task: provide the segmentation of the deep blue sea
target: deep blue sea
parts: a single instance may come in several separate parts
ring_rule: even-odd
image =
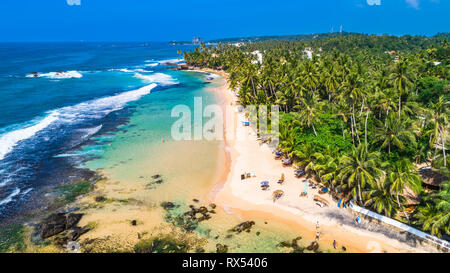
[[[27,203],[32,195],[38,193],[40,188],[54,184],[80,174],[72,173],[70,167],[80,164],[78,157],[71,157],[72,151],[89,142],[93,136],[106,133],[127,122],[127,117],[143,97],[172,88],[178,88],[190,83],[185,79],[181,81],[177,71],[170,70],[166,63],[183,61],[177,51],[191,50],[193,46],[170,45],[166,43],[41,43],[13,44],[0,44],[0,198],[0,219],[11,215]],[[203,84],[198,79],[195,84]]]

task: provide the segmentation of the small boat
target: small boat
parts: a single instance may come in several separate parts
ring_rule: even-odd
[[[295,176],[298,178],[304,175],[305,174],[305,170],[301,169],[298,169],[294,171]]]
[[[287,158],[282,161],[282,162],[284,166],[287,166],[292,165],[292,159],[291,158]]]
[[[276,151],[278,152],[275,152],[275,159],[277,159],[281,158],[281,157],[283,154],[284,153],[280,151]]]

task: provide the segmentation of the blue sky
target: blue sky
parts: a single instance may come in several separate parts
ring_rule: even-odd
[[[194,36],[200,36],[207,40],[217,38],[265,35],[276,35],[329,32],[332,25],[336,32],[342,24],[345,31],[379,34],[392,34],[396,35],[409,34],[434,35],[439,32],[450,32],[450,21],[447,16],[450,12],[450,0],[257,0],[224,0],[220,1],[208,0],[163,0],[159,1],[147,0],[0,0],[0,41],[154,41],[189,40]]]

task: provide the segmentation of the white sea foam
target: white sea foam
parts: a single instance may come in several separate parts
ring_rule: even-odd
[[[4,205],[12,201],[14,197],[18,195],[20,193],[20,189],[18,188],[16,188],[11,194],[2,200],[0,202],[0,206]]]
[[[154,71],[152,71],[139,68],[135,69],[121,68],[123,69],[110,69],[107,71],[118,71],[126,73],[134,73],[138,72],[145,73],[150,73]]]
[[[14,147],[18,144],[19,141],[27,139],[31,137],[43,129],[47,127],[58,119],[58,112],[52,112],[52,113],[36,124],[25,128],[20,129],[0,135],[0,160],[2,160],[6,154],[12,151]]]
[[[143,75],[139,73],[135,73],[135,77],[143,80],[147,82],[151,82],[156,83],[163,85],[171,85],[179,83],[169,75],[161,73],[157,73],[149,75]]]
[[[140,99],[144,95],[149,94],[151,90],[157,86],[156,82],[138,89],[121,93],[117,95],[97,99],[71,106],[65,107],[49,112],[49,115],[34,125],[5,133],[0,136],[0,161],[4,158],[6,154],[12,151],[17,144],[21,141],[30,138],[56,121],[61,122],[70,123],[76,121],[81,121],[87,119],[94,119],[101,118],[114,111],[121,110],[126,103]],[[95,134],[95,132],[101,129],[101,125],[93,128],[89,128],[87,133]]]
[[[165,64],[168,63],[179,63],[184,61],[184,59],[182,58],[177,58],[175,59],[170,59],[158,61],[149,61],[151,60],[144,61],[148,63],[146,64],[144,65],[152,67]],[[150,62],[152,63],[149,63]]]
[[[27,75],[26,77],[44,77],[54,79],[60,79],[77,78],[81,78],[83,75],[78,71],[62,71],[58,72],[40,73],[32,73]]]

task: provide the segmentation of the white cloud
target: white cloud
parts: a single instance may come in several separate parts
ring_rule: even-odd
[[[419,0],[406,0],[407,3],[412,7],[416,9],[420,8],[419,7]]]
[[[76,5],[81,5],[81,0],[66,0],[67,4],[71,6]]]
[[[377,6],[381,5],[381,0],[366,0],[368,5],[372,6],[375,5],[379,5]]]

